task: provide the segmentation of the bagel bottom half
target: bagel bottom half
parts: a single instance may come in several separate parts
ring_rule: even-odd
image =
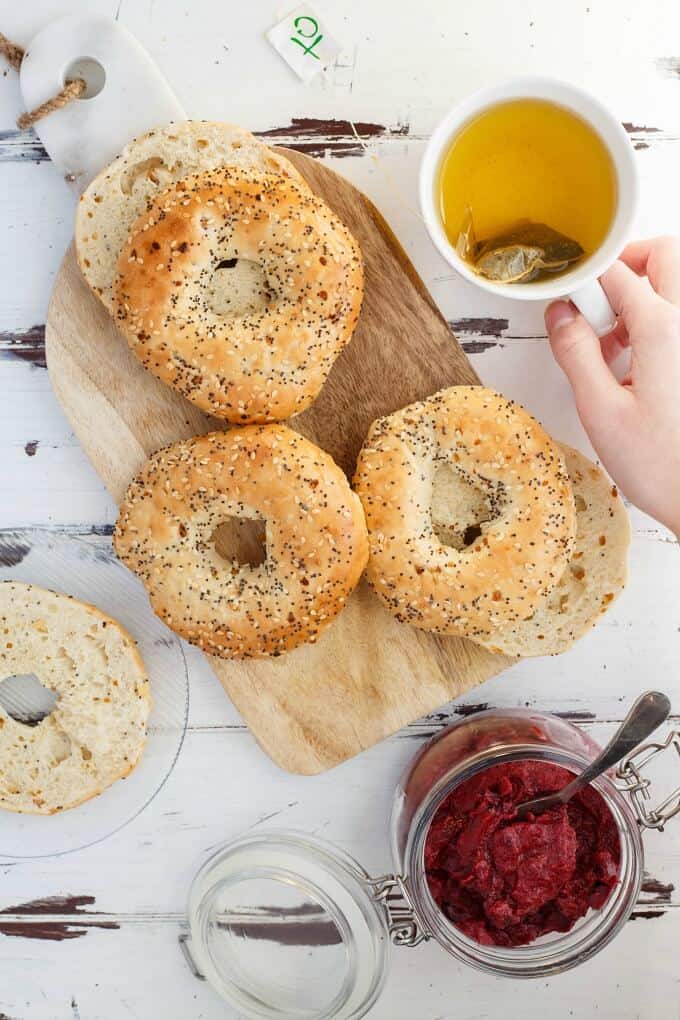
[[[631,533],[629,517],[617,489],[603,471],[577,450],[561,444],[574,493],[577,518],[575,543],[569,563],[557,584],[529,618],[476,641],[486,648],[512,656],[539,656],[564,652],[593,627],[623,590],[628,576],[628,555]]]
[[[13,675],[20,682],[34,676],[58,697],[52,712],[33,726],[14,718],[0,705],[0,808],[16,812],[51,814],[71,808],[97,795],[135,768],[144,747],[151,700],[146,672],[132,637],[114,620],[92,606],[30,584],[10,581],[0,583],[0,680]]]

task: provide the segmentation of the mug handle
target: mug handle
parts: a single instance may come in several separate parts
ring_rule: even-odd
[[[616,323],[616,316],[599,281],[594,279],[568,295],[570,299],[588,321],[596,333],[600,337],[604,336],[613,330]]]

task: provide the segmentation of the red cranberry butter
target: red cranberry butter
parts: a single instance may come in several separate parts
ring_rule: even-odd
[[[523,708],[474,712],[436,734],[414,757],[399,783],[392,816],[393,853],[398,873],[404,878],[417,923],[417,929],[461,961],[488,973],[513,977],[544,977],[577,966],[604,948],[626,924],[639,892],[643,870],[641,829],[629,795],[612,772],[602,774],[565,805],[520,820],[515,809],[522,803],[560,790],[597,757],[601,749],[588,732],[556,716]]]
[[[621,849],[616,824],[602,796],[592,786],[577,794],[569,803],[521,821],[516,819],[516,805],[565,787],[574,775],[563,767],[539,760],[523,760],[490,767],[462,782],[440,805],[429,828],[424,855],[427,880],[432,896],[446,917],[469,937],[484,945],[523,946],[550,932],[567,932],[591,909],[600,910],[618,880]]]

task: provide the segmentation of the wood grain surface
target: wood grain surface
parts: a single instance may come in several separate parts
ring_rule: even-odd
[[[437,637],[396,622],[362,581],[344,611],[313,646],[303,646],[276,660],[233,662],[210,658],[214,671],[264,749],[283,769],[311,775],[336,765],[500,671],[507,661],[461,639]],[[366,270],[365,299],[357,332],[336,363],[320,395],[311,408],[293,420],[294,427],[330,452],[350,477],[359,448],[373,420],[450,384],[478,382],[478,378],[394,235],[370,201],[345,179],[304,154],[283,150],[349,227],[361,244]],[[144,370],[80,276],[73,249],[69,249],[55,283],[46,324],[47,361],[54,389],[82,445],[114,498],[119,502],[130,480],[150,453],[176,440],[224,426],[207,417]],[[223,532],[220,552],[244,554],[235,530]]]

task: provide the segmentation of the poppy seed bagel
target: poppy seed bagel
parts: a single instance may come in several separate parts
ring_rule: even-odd
[[[115,311],[113,289],[119,255],[134,222],[158,193],[173,183],[193,173],[226,165],[250,170],[277,173],[295,180],[304,187],[305,183],[295,167],[279,152],[269,147],[243,128],[227,123],[192,120],[155,128],[131,141],[122,151],[90,184],[80,198],[76,218],[75,239],[79,266],[88,285],[112,315]]]
[[[180,442],[153,455],[128,488],[114,532],[114,547],[119,557],[145,583],[154,611],[175,631],[207,652],[225,658],[270,657],[315,639],[338,614],[360,578],[369,554],[363,509],[343,473],[330,456],[287,426],[276,424],[217,432]],[[266,559],[256,566],[223,559],[214,546],[215,530],[229,518],[266,520]]]
[[[374,422],[358,459],[354,485],[364,507],[369,535],[370,556],[367,574],[372,587],[397,619],[427,630],[471,637],[487,634],[530,615],[545,594],[553,589],[565,569],[573,546],[575,530],[574,500],[563,457],[557,445],[523,408],[492,390],[476,386],[455,386]],[[453,486],[479,490],[486,509],[473,542],[459,549],[444,543],[433,528],[432,501],[435,475],[441,467],[450,472]]]
[[[241,424],[282,420],[305,409],[315,399],[340,351],[349,341],[357,323],[363,294],[363,269],[359,247],[345,226],[317,195],[280,175],[250,172],[224,167],[190,176],[160,193],[134,224],[118,261],[119,275],[115,288],[118,325],[136,355],[153,374],[212,416]],[[256,266],[263,276],[254,308],[228,315],[212,306],[213,273],[223,265],[243,262]]]

